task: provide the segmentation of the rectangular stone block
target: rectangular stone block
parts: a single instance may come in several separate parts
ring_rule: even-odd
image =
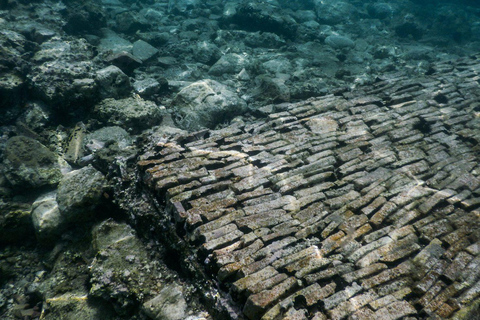
[[[291,290],[295,289],[298,285],[297,281],[294,277],[290,277],[285,280],[270,290],[266,290],[256,294],[250,296],[247,300],[243,309],[243,313],[251,320],[255,320],[260,319],[263,314],[267,311],[268,307],[273,305],[276,302],[283,296],[287,295]]]
[[[271,227],[292,219],[290,215],[285,212],[287,211],[280,209],[276,209],[278,210],[273,210],[252,215],[243,217],[236,220],[237,226],[241,229],[251,230],[255,230],[262,227]]]

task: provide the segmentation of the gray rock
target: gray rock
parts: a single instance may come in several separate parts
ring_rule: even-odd
[[[129,77],[119,68],[115,66],[109,66],[105,68],[97,71],[96,76],[96,80],[98,84],[100,97],[103,98],[116,98],[116,99],[128,96],[131,90],[131,86]]]
[[[239,72],[243,69],[248,67],[250,63],[248,57],[234,53],[229,54],[225,54],[209,69],[209,74],[219,76],[226,74],[234,74]]]
[[[261,75],[256,79],[259,84],[257,88],[257,98],[264,101],[269,102],[285,102],[290,101],[290,90],[285,84],[285,79],[281,77],[273,78],[269,76],[265,75]]]
[[[237,24],[241,29],[250,31],[273,32],[283,37],[290,38],[295,38],[297,29],[297,22],[290,16],[280,9],[281,8],[273,2],[270,3],[265,1],[259,2],[255,2],[243,2],[234,7],[224,10],[223,20],[227,22]]]
[[[120,13],[115,16],[115,22],[114,28],[118,31],[124,33],[133,33],[139,30],[144,31],[148,29],[149,25],[149,21],[142,15],[137,11],[132,10],[128,10]]]
[[[132,144],[133,138],[123,128],[116,126],[112,126],[110,127],[105,127],[86,135],[85,139],[86,149],[91,152],[95,152],[102,148],[107,144],[116,143],[118,144],[119,148],[123,149]]]
[[[8,72],[6,73],[0,74],[0,112],[3,114],[0,118],[0,125],[5,124],[13,120],[20,114],[21,110],[20,105],[25,102],[26,91],[26,87],[24,79],[22,76],[14,72]]]
[[[203,41],[205,42],[199,42],[194,46],[193,51],[195,59],[200,62],[204,64],[211,65],[215,63],[221,56],[221,52],[219,48],[214,44],[209,42]]]
[[[343,1],[331,0],[324,0],[315,2],[318,20],[321,24],[336,25],[347,22],[355,17],[358,13],[358,12],[355,6],[348,2]]]
[[[315,0],[278,0],[279,4],[283,7],[281,8],[286,8],[294,10],[294,11],[299,10],[310,10],[314,9],[315,4]]]
[[[355,47],[355,42],[353,41],[349,38],[344,36],[336,35],[329,35],[325,40],[325,44],[326,44],[335,49],[351,49]]]
[[[145,61],[149,60],[158,54],[159,50],[154,47],[148,43],[142,40],[137,40],[137,41],[133,43],[133,45],[132,52],[135,57],[143,61]]]
[[[55,192],[50,192],[43,195],[36,199],[32,205],[31,215],[35,232],[39,241],[45,243],[52,243],[57,239],[64,229],[66,225],[64,216],[60,212],[56,199],[57,193]]]
[[[31,129],[37,132],[40,132],[45,129],[45,127],[50,120],[51,115],[51,111],[48,106],[41,102],[32,102],[28,104],[27,108],[21,117],[20,121],[21,121],[27,126]]]
[[[15,136],[8,140],[5,147],[4,154],[5,176],[11,185],[16,188],[36,188],[48,185],[56,185],[62,177],[61,170],[58,161],[58,156],[52,152],[42,144],[36,140],[23,136]]]
[[[162,84],[161,84],[156,80],[152,78],[145,78],[147,79],[135,81],[133,85],[135,92],[144,98],[150,98],[154,95],[159,93],[162,89]]]
[[[267,72],[272,74],[285,73],[291,73],[292,65],[288,59],[284,57],[281,57],[267,61],[262,64],[262,66]]]
[[[0,245],[7,244],[16,244],[23,245],[28,238],[33,234],[32,222],[30,212],[30,206],[28,203],[12,202],[5,203],[1,199],[1,194],[0,197]],[[2,274],[1,265],[0,263],[0,275]]]
[[[108,125],[119,126],[130,132],[140,132],[143,130],[160,124],[162,119],[163,109],[159,107],[153,102],[144,100],[140,98],[129,98],[118,100],[109,98],[104,100],[95,107],[95,113],[101,121]]]
[[[86,299],[86,294],[76,294],[69,292],[47,300],[45,303],[48,309],[48,314],[43,318],[46,320],[77,319],[95,319],[110,320],[119,319],[112,307],[107,302],[90,299]]]
[[[85,111],[97,98],[97,84],[94,80],[95,76],[94,72],[95,68],[93,61],[93,50],[84,39],[68,41],[61,41],[57,38],[53,38],[49,41],[45,42],[41,45],[41,50],[35,53],[33,60],[40,64],[33,68],[28,78],[33,90],[33,96],[42,100],[60,110],[65,111],[74,105],[74,107],[67,111],[72,114],[77,114]]]
[[[106,61],[118,67],[124,72],[128,74],[130,74],[137,68],[142,65],[143,62],[132,54],[128,52],[124,51],[120,52],[109,55],[106,59]]]
[[[189,10],[191,10],[199,7],[202,3],[202,1],[198,0],[169,0],[168,3],[168,11],[174,13],[178,14],[179,13],[183,13]]]
[[[66,223],[89,221],[92,217],[95,208],[100,204],[106,185],[106,181],[104,175],[92,167],[87,165],[87,167],[67,173],[59,184],[56,198],[60,212],[64,216]]]
[[[253,33],[247,33],[245,37],[245,44],[251,47],[256,48],[279,48],[285,45],[287,42],[278,35],[274,33],[266,32],[257,32]]]
[[[123,51],[130,52],[132,51],[133,45],[131,42],[123,38],[113,31],[109,29],[102,29],[103,36],[98,46],[99,50],[104,52],[106,51],[110,51],[115,54]]]
[[[185,319],[187,306],[186,302],[183,296],[182,290],[180,286],[172,284],[163,288],[157,296],[143,304],[143,309],[146,314],[150,317],[155,320],[180,320]]]
[[[183,129],[190,130],[198,130],[202,128],[213,128],[217,125],[225,122],[246,111],[247,107],[246,103],[224,85],[216,81],[208,79],[196,82],[182,89],[175,97],[172,102],[172,107],[177,111],[175,120],[178,126]]]
[[[92,230],[93,246],[97,254],[90,267],[90,282],[91,286],[90,293],[91,297],[98,297],[113,302],[115,308],[118,313],[122,315],[126,314],[132,307],[141,303],[145,294],[156,294],[161,283],[161,272],[158,267],[159,265],[156,261],[152,261],[148,252],[143,244],[137,236],[132,228],[126,224],[114,222],[110,219],[101,223]]]
[[[394,11],[391,5],[387,3],[381,2],[379,3],[374,3],[367,6],[367,10],[369,15],[374,18],[379,19],[385,19],[392,16],[394,12]]]

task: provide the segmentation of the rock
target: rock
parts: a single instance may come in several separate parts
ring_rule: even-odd
[[[109,29],[101,29],[103,36],[98,46],[99,51],[106,52],[110,51],[115,54],[125,51],[126,52],[132,52],[133,44],[129,41],[121,37],[113,31]]]
[[[233,53],[231,54],[226,54],[221,57],[209,70],[209,74],[217,76],[221,76],[227,74],[234,74],[239,72],[243,69],[248,67],[250,63],[248,57]]]
[[[268,102],[283,102],[290,101],[290,90],[285,84],[285,79],[279,78],[273,78],[269,76],[265,75],[261,75],[256,79],[259,84],[257,91],[258,99],[267,101]]]
[[[2,113],[2,117],[0,117],[0,125],[4,125],[13,120],[20,114],[21,110],[20,106],[25,102],[26,92],[26,87],[24,78],[16,72],[10,72],[6,73],[0,74],[0,96],[2,97],[0,100],[0,112]]]
[[[402,38],[406,38],[411,37],[415,40],[417,40],[421,39],[423,35],[423,31],[420,27],[419,25],[414,22],[407,21],[395,27],[395,31],[398,36]]]
[[[94,319],[111,320],[118,319],[118,316],[110,305],[106,302],[96,299],[89,298],[87,295],[79,294],[67,293],[48,299],[45,302],[48,309],[48,314],[44,318],[48,320],[75,319]]]
[[[43,195],[36,199],[32,205],[31,212],[31,217],[33,222],[33,226],[38,240],[44,243],[53,243],[59,236],[63,232],[66,225],[65,222],[65,218],[60,212],[56,199],[57,193],[55,192],[50,192]]]
[[[279,48],[285,45],[287,42],[278,35],[274,33],[268,32],[256,32],[254,33],[247,33],[245,37],[245,44],[253,48]]]
[[[152,78],[147,78],[143,80],[134,81],[133,87],[136,93],[140,95],[143,98],[147,98],[145,99],[151,98],[155,95],[160,93],[161,91],[165,89],[165,84],[162,84],[158,81]],[[168,88],[168,83],[166,85]]]
[[[287,8],[295,11],[300,10],[310,10],[314,9],[315,5],[315,1],[313,0],[280,0],[278,1],[282,8]]]
[[[176,14],[184,14],[188,12],[190,10],[195,9],[200,7],[202,3],[202,1],[198,0],[169,0],[168,2],[168,6],[169,12]]]
[[[16,136],[9,139],[6,144],[4,154],[5,176],[11,185],[15,188],[36,188],[44,186],[52,186],[57,184],[62,177],[62,175],[58,161],[58,157],[46,147],[42,144],[34,139],[23,136]]]
[[[69,4],[63,12],[66,22],[62,29],[69,34],[80,35],[88,33],[93,34],[98,33],[100,29],[105,27],[107,23],[103,9],[100,4],[91,1],[84,3],[78,3],[74,2]]]
[[[20,118],[20,121],[26,125],[27,127],[36,132],[39,133],[44,131],[46,126],[51,120],[51,111],[49,107],[43,103],[39,102],[32,102],[27,105],[27,108],[24,112]]]
[[[96,106],[94,111],[100,121],[108,125],[119,126],[130,132],[138,133],[147,128],[160,124],[162,119],[162,115],[164,111],[153,102],[144,100],[140,98],[129,98],[118,100],[109,98],[104,100]]]
[[[204,41],[205,42],[201,42],[197,43],[193,49],[194,56],[196,60],[204,64],[208,65],[212,65],[218,60],[219,60],[222,54],[220,49],[214,44],[210,42]]]
[[[202,128],[213,128],[217,125],[225,122],[246,111],[247,106],[246,103],[224,85],[214,80],[203,80],[194,83],[182,89],[174,98],[171,105],[176,111],[176,123],[180,128],[188,130],[199,130]]]
[[[96,72],[96,80],[98,84],[100,97],[104,99],[105,98],[116,98],[114,99],[122,98],[128,96],[131,90],[131,86],[129,77],[119,68],[112,65]]]
[[[142,40],[137,40],[137,41],[133,43],[133,45],[132,52],[135,57],[143,61],[145,61],[149,60],[158,54],[159,50],[154,47],[148,43]]]
[[[134,139],[123,128],[116,126],[112,126],[110,127],[105,127],[86,135],[85,140],[86,149],[91,152],[95,152],[109,144],[116,143],[119,148],[123,149],[131,145]]]
[[[225,22],[237,24],[241,28],[248,31],[252,31],[271,32],[287,38],[294,38],[297,30],[297,24],[295,20],[277,7],[268,3],[247,2],[239,5],[232,11],[225,10],[223,18]]]
[[[29,204],[11,202],[7,204],[0,200],[0,244],[4,245],[11,244],[18,244],[22,245],[33,233],[32,223],[31,222]]]
[[[149,21],[145,20],[147,19],[137,11],[132,10],[128,10],[120,13],[115,16],[115,30],[122,33],[133,33],[137,31],[144,31],[148,30],[149,25]]]
[[[325,39],[325,43],[334,49],[351,49],[355,47],[355,42],[348,38],[348,37],[337,35],[330,35]]]
[[[143,61],[139,59],[130,53],[125,51],[120,51],[122,52],[114,53],[107,57],[106,62],[108,62],[120,68],[121,70],[127,74],[131,74],[135,69],[142,65]]]
[[[318,17],[318,22],[322,24],[332,25],[332,26],[344,23],[348,21],[356,20],[354,16],[358,14],[357,10],[354,5],[348,2],[332,0],[326,0],[324,1],[315,1],[317,17]]]
[[[381,19],[385,19],[392,16],[394,12],[394,11],[390,4],[381,2],[379,3],[368,4],[367,9],[368,13],[372,18]]]
[[[84,39],[69,41],[62,41],[55,37],[41,45],[41,50],[35,53],[33,59],[38,65],[33,68],[31,73],[27,77],[32,87],[32,96],[41,100],[51,105],[64,116],[68,114],[69,116],[81,114],[89,109],[89,106],[97,100],[97,84],[95,80],[93,57],[93,50]]]
[[[128,314],[132,309],[140,303],[146,294],[157,295],[161,284],[161,273],[156,262],[152,261],[148,252],[131,227],[123,223],[117,223],[110,219],[96,226],[92,232],[92,244],[97,253],[90,267],[90,295],[112,302],[117,312],[122,315]]]
[[[263,63],[262,66],[268,73],[275,74],[282,73],[287,74],[292,73],[292,65],[288,59],[284,57],[278,57],[280,58],[270,60]]]
[[[182,290],[180,286],[173,284],[174,285],[169,285],[163,288],[157,296],[143,304],[143,309],[146,314],[150,317],[155,320],[180,320],[185,319],[187,306],[186,302],[183,296]]]
[[[104,175],[92,167],[88,166],[81,169],[69,172],[64,177],[59,184],[56,198],[60,212],[64,216],[67,223],[91,221],[94,210],[101,202],[102,196],[106,186],[106,183]]]

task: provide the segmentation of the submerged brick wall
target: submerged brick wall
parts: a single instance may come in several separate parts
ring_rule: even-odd
[[[446,318],[478,301],[480,296],[480,167],[479,163],[480,141],[480,62],[473,58],[437,65],[432,75],[412,80],[400,75],[380,80],[372,86],[297,103],[266,106],[267,119],[251,124],[234,124],[222,130],[199,132],[158,143],[138,164],[145,182],[165,204],[177,224],[187,232],[182,236],[191,246],[197,258],[230,294],[248,319],[355,319]]]

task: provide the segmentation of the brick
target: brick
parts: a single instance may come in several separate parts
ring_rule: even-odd
[[[267,310],[267,308],[277,301],[283,296],[287,294],[290,290],[294,289],[298,284],[296,278],[290,277],[285,280],[270,290],[266,290],[256,294],[250,296],[247,300],[243,309],[244,314],[250,319],[253,320],[259,319]]]

